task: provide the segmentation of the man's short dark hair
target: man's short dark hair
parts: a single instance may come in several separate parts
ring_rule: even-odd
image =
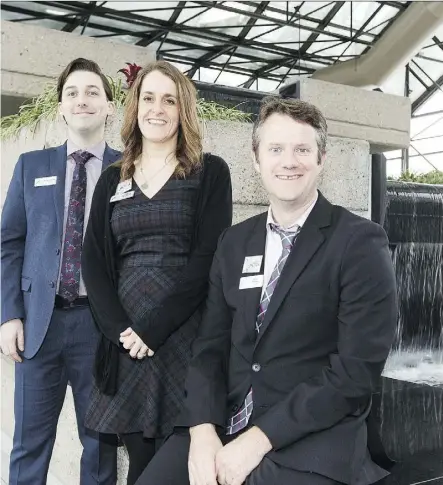
[[[318,163],[321,164],[321,157],[326,153],[327,135],[327,123],[325,117],[317,107],[310,103],[297,99],[283,98],[279,96],[266,96],[262,101],[258,117],[254,124],[252,138],[252,146],[253,152],[257,155],[259,144],[259,130],[264,123],[272,114],[277,113],[286,115],[296,121],[308,124],[314,128],[317,136],[318,158]]]
[[[96,62],[83,58],[77,58],[69,63],[60,75],[57,82],[57,86],[58,102],[60,102],[62,98],[62,94],[64,86],[70,74],[77,71],[84,71],[91,72],[97,74],[101,78],[104,88],[105,93],[108,101],[113,101],[113,95],[112,91],[111,86],[107,78],[102,72],[100,68]]]

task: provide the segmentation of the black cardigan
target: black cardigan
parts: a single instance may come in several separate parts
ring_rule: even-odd
[[[107,168],[99,179],[94,192],[88,226],[86,231],[82,253],[82,274],[87,290],[92,313],[102,335],[97,353],[94,373],[97,386],[104,394],[115,394],[118,368],[118,353],[124,351],[119,340],[121,332],[130,326],[152,350],[156,351],[178,327],[179,329],[206,299],[209,272],[219,236],[232,222],[232,189],[229,169],[225,161],[219,157],[205,153],[200,174],[200,187],[197,201],[195,227],[190,258],[181,275],[172,294],[163,301],[162,305],[153,310],[142,324],[134,324],[121,305],[117,290],[117,256],[110,224],[113,206],[110,201],[120,180],[120,167],[113,165]]]

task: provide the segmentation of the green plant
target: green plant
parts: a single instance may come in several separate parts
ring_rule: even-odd
[[[198,114],[201,119],[208,120],[218,120],[235,121],[250,122],[251,118],[250,114],[242,112],[235,107],[229,108],[211,101],[205,101],[204,98],[200,98],[197,103],[197,108]]]
[[[21,129],[26,127],[34,132],[41,120],[47,120],[52,121],[56,118],[58,103],[56,88],[55,84],[49,84],[40,95],[34,98],[29,102],[21,106],[17,114],[12,115],[1,118],[0,133],[2,139],[7,139],[18,135]],[[240,121],[247,122],[251,121],[250,115],[235,108],[228,108],[213,102],[207,102],[203,99],[199,99],[197,106],[199,117],[205,120],[217,120]],[[127,92],[123,85],[121,79],[115,79],[108,77],[113,92],[114,100],[117,108],[123,107],[125,101]]]
[[[435,184],[443,184],[443,172],[439,170],[434,170],[427,173],[415,173],[410,171],[406,171],[398,177],[394,178],[390,177],[387,179],[408,182],[420,183]]]

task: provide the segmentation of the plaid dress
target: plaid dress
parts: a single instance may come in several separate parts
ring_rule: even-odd
[[[195,221],[195,203],[200,179],[195,175],[184,180],[172,177],[152,199],[147,198],[133,181],[134,197],[116,202],[112,214],[111,225],[118,256],[118,292],[122,305],[133,322],[143,322],[147,315],[160,304],[164,298],[171,294],[189,257]],[[113,396],[104,395],[94,388],[86,422],[87,427],[103,433],[121,433],[143,432],[145,437],[154,438],[166,437],[170,434],[182,405],[184,381],[191,354],[191,345],[196,335],[201,316],[199,309],[194,315],[169,337],[152,358],[132,359],[126,351],[119,354],[118,392]]]

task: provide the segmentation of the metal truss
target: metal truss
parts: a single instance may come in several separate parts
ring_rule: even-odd
[[[206,68],[216,71],[215,84],[224,72],[240,75],[247,79],[239,84],[239,88],[259,88],[261,80],[272,81],[278,89],[288,77],[309,76],[318,69],[365,54],[412,2],[406,1],[375,1],[372,12],[358,22],[358,28],[354,28],[354,13],[358,2],[332,1],[318,4],[314,2],[226,1],[202,1],[146,2],[146,8],[140,8],[141,2],[137,2],[137,8],[131,10],[131,1],[126,9],[113,8],[113,1],[33,1],[20,2],[3,0],[0,5],[3,18],[13,22],[45,24],[49,21],[52,28],[100,38],[117,38],[156,51],[156,59],[164,59],[181,65],[189,77],[199,81],[202,70]],[[443,50],[443,42],[434,35],[430,45],[424,47],[405,68],[404,96],[412,96],[412,118],[439,114],[443,111],[434,109],[427,113],[416,113],[437,91],[443,91],[443,75],[439,77],[439,69],[430,74],[423,66],[443,62],[443,58],[435,59],[435,46]],[[410,154],[409,149],[402,150],[401,159],[402,171],[409,169],[409,157],[435,155],[431,153],[421,154],[411,145],[418,155]],[[204,22],[206,12],[214,13],[213,17],[223,19],[228,12],[229,21]],[[344,26],[339,19],[347,9],[349,21]],[[416,138],[411,143],[424,139]],[[356,55],[353,45],[360,54]]]
[[[224,71],[247,76],[247,80],[240,86],[250,88],[258,79],[271,80],[281,85],[288,76],[312,74],[315,70],[357,56],[346,54],[351,44],[358,44],[364,48],[363,52],[370,48],[390,24],[408,6],[409,2],[378,2],[378,7],[359,29],[352,29],[353,2],[330,2],[317,7],[314,2],[262,2],[189,1],[169,2],[167,6],[157,3],[149,2],[143,11],[117,10],[112,8],[112,2],[101,1],[77,2],[56,1],[20,2],[1,1],[1,10],[8,13],[8,20],[25,23],[31,20],[49,20],[57,22],[61,31],[76,32],[87,35],[87,29],[94,29],[94,37],[110,38],[124,36],[132,36],[136,45],[155,49],[157,57],[188,66],[187,75],[198,79],[199,69],[208,68],[218,71],[217,79]],[[240,25],[228,25],[196,26],[195,22],[210,10],[240,15],[247,19]],[[396,14],[384,23],[382,31],[374,35],[367,27],[386,4],[397,10]],[[264,40],[264,36],[282,28],[287,28],[288,40],[272,42]],[[333,21],[342,8],[350,8],[351,22],[350,28]],[[328,48],[342,45],[344,50],[340,56],[322,53]],[[306,41],[300,41],[300,32],[310,32]],[[257,25],[263,31],[256,35],[250,34]],[[63,10],[64,15],[53,13],[54,9]],[[309,11],[301,14],[300,10],[310,6]],[[326,33],[328,41],[318,38]]]
[[[438,91],[443,91],[443,75],[436,80],[431,77],[414,61],[412,61],[414,64],[431,82],[430,86],[426,85],[420,78],[421,83],[425,85],[425,90],[412,104],[412,114],[414,115],[417,110]],[[432,39],[434,45],[438,47],[443,51],[443,41],[442,43],[436,35]],[[435,59],[428,57],[424,55],[419,55],[419,57],[427,60],[436,61]]]

